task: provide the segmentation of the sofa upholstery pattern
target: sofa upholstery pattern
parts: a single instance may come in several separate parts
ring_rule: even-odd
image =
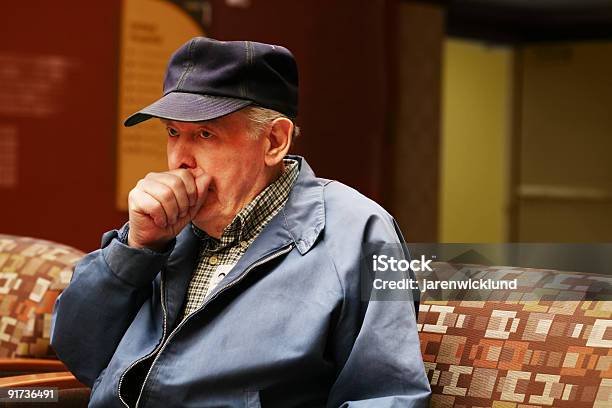
[[[67,287],[72,274],[74,265],[85,253],[64,245],[38,239],[0,234],[0,358],[55,358],[55,354],[49,345],[52,310],[56,299],[63,289]]]
[[[418,327],[423,358],[432,389],[431,407],[482,407],[505,408],[568,407],[612,407],[612,303],[603,296],[591,296],[595,292],[606,288],[612,280],[608,276],[511,267],[492,267],[473,265],[453,265],[457,272],[482,278],[508,279],[517,278],[518,286],[517,290],[478,292],[482,300],[466,300],[459,298],[445,301],[424,291],[420,308]],[[583,296],[589,290],[590,296]]]

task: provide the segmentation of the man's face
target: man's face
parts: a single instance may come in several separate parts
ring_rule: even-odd
[[[167,152],[169,169],[187,168],[195,175],[201,170],[212,177],[207,196],[203,205],[193,220],[199,227],[207,230],[221,221],[226,226],[239,210],[249,202],[260,190],[265,168],[264,156],[265,148],[264,137],[254,138],[248,133],[248,122],[245,116],[240,113],[233,113],[214,120],[202,122],[183,122],[163,120],[168,132]]]

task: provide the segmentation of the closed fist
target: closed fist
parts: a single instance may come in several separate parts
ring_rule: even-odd
[[[179,169],[157,173],[150,173],[138,182],[135,188],[131,190],[128,197],[129,219],[129,225],[128,244],[133,247],[161,250],[193,219],[205,201],[211,179],[202,169]]]

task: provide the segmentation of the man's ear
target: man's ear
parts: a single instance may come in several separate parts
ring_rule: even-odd
[[[269,132],[264,136],[268,138],[268,147],[265,153],[265,162],[267,166],[272,167],[281,162],[288,152],[291,145],[292,136],[294,125],[288,118],[281,117],[273,120]]]

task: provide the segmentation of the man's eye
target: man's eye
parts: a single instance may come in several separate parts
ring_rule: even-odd
[[[179,135],[179,133],[176,129],[172,128],[167,128],[168,135],[171,137],[175,137]]]
[[[212,137],[212,133],[209,132],[205,130],[200,130],[199,132],[199,136],[202,138],[207,139],[211,137]]]

